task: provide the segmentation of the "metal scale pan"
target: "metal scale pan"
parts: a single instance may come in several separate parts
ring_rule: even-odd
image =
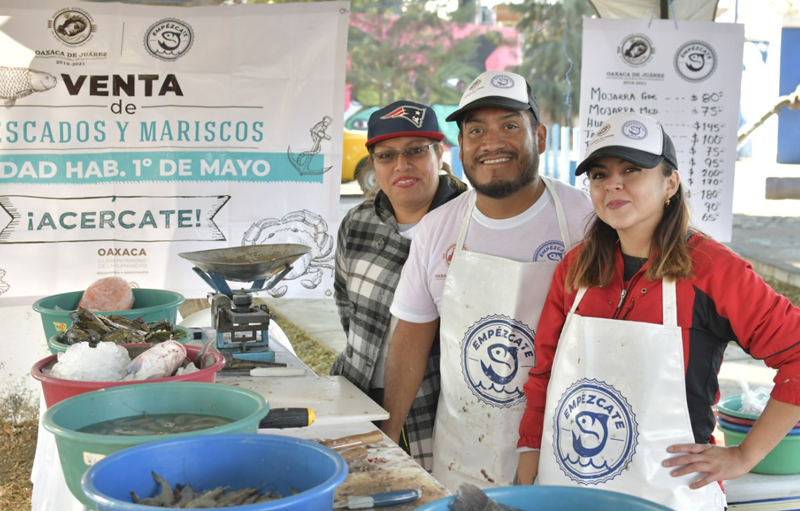
[[[209,273],[216,273],[226,280],[241,282],[253,282],[271,277],[304,255],[311,251],[310,247],[298,244],[276,244],[272,245],[255,245],[179,253],[179,256],[191,262],[198,268]]]
[[[207,343],[211,338],[216,337],[218,351],[238,359],[263,362],[274,362],[274,353],[268,347],[268,330],[270,314],[266,305],[254,305],[252,293],[269,290],[293,269],[291,264],[312,250],[309,246],[297,244],[273,244],[244,246],[184,253],[177,254],[194,264],[193,270],[217,292],[210,295],[212,310],[212,326],[209,332],[203,328],[203,342]],[[227,280],[241,282],[252,282],[251,288],[232,291]]]

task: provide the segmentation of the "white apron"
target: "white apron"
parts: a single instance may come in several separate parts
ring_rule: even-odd
[[[537,484],[592,487],[638,496],[680,511],[721,511],[726,503],[718,483],[713,483],[697,490],[690,489],[688,484],[699,479],[698,473],[676,478],[670,475],[672,468],[664,468],[660,463],[670,455],[665,451],[669,445],[694,443],[686,399],[684,361],[681,330],[677,325],[676,282],[663,282],[663,325],[578,316],[575,311],[587,289],[580,289],[563,328],[554,360],[547,395]]]
[[[475,202],[474,196],[465,215],[443,289],[440,332],[441,346],[441,390],[434,431],[433,476],[452,492],[456,492],[462,482],[469,482],[483,488],[511,484],[515,474],[518,456],[516,452],[519,425],[525,405],[523,386],[528,378],[528,371],[535,365],[534,344],[535,331],[557,262],[518,262],[503,258],[462,250]],[[571,245],[566,221],[560,201],[546,178],[542,178],[554,203],[565,251]]]

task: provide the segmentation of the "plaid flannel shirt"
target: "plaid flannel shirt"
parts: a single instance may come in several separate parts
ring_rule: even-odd
[[[402,268],[408,256],[411,242],[400,235],[392,207],[386,195],[381,191],[374,198],[367,200],[347,213],[339,228],[334,287],[336,303],[343,328],[347,336],[347,347],[335,361],[330,374],[344,376],[364,392],[369,392],[376,361],[390,325],[391,315],[389,311],[400,277]],[[412,456],[427,470],[432,470],[432,436],[440,389],[440,376],[439,367],[440,353],[437,333],[421,386],[412,405],[405,423],[405,429]],[[449,177],[440,176],[440,183],[429,211],[460,195]]]

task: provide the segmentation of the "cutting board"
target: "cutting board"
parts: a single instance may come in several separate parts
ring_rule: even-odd
[[[234,377],[218,376],[217,382],[249,389],[259,393],[269,402],[270,408],[299,407],[311,408],[316,415],[316,424],[322,425],[363,421],[381,421],[389,418],[389,414],[345,378],[340,376],[331,376],[319,377],[315,376],[275,378],[265,377]]]

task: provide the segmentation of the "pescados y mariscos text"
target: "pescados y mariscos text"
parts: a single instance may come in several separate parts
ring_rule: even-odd
[[[234,142],[261,142],[264,138],[262,121],[201,121],[171,120],[130,122],[126,121],[115,121],[109,124],[105,120],[87,121],[0,121],[0,144],[37,144],[41,147],[47,144],[75,144],[102,143],[110,140],[113,132],[114,140],[121,143],[132,142]]]

